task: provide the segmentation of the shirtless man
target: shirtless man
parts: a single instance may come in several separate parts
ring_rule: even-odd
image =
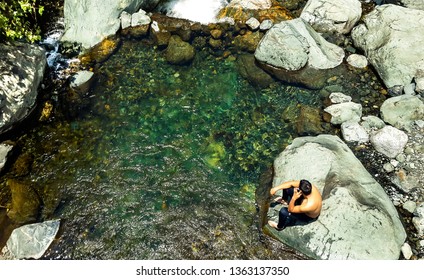
[[[298,181],[289,181],[275,187],[270,190],[270,194],[273,196],[277,191],[282,189],[283,191],[282,203],[287,202],[289,207],[281,207],[279,214],[279,222],[269,221],[268,224],[276,229],[281,230],[288,226],[294,225],[297,221],[308,222],[315,221],[320,214],[322,206],[322,198],[318,189],[307,180],[302,180]]]

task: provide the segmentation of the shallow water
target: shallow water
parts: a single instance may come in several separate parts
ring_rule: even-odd
[[[85,98],[88,103],[83,103],[70,119],[53,121],[36,128],[19,140],[24,153],[31,153],[35,159],[27,179],[45,196],[42,218],[59,218],[63,221],[59,236],[44,258],[61,259],[295,259],[303,256],[263,235],[260,230],[260,220],[255,202],[255,193],[261,174],[271,165],[274,158],[295,135],[293,131],[293,123],[283,121],[282,116],[287,108],[302,103],[320,107],[318,93],[276,84],[267,89],[256,89],[238,75],[233,58],[221,59],[198,52],[192,66],[170,66],[164,59],[160,51],[136,41],[125,41],[118,52],[96,70],[98,81],[94,89]]]

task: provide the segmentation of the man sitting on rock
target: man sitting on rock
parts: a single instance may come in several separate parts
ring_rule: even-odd
[[[308,223],[316,220],[320,214],[322,206],[322,198],[318,189],[307,180],[301,180],[299,181],[290,181],[282,184],[271,189],[269,193],[273,196],[279,190],[283,189],[283,196],[277,199],[283,204],[287,204],[289,207],[282,207],[279,212],[279,219],[278,223],[270,220],[268,223],[271,227],[281,230],[288,226],[294,225],[298,222]]]

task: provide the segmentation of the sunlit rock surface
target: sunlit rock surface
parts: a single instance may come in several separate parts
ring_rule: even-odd
[[[46,65],[45,51],[39,46],[22,43],[14,43],[14,45],[4,44],[0,44],[0,133],[7,131],[16,123],[24,119],[31,112],[35,105],[38,92],[38,88],[43,78]]]
[[[323,197],[323,206],[321,214],[317,221],[304,225],[298,225],[279,231],[266,225],[264,230],[273,237],[315,259],[398,259],[406,234],[395,208],[384,190],[366,170],[348,147],[338,137],[329,135],[320,135],[316,137],[308,137],[296,138],[277,158],[274,163],[275,173],[273,183],[274,187],[288,180],[308,179],[319,188]],[[278,217],[278,208],[271,206],[268,214],[270,219],[277,221]]]
[[[424,74],[422,70],[424,67],[424,24],[421,22],[424,17],[424,11],[411,9],[406,8],[394,5],[383,5],[377,7],[370,13],[364,17],[364,23],[359,25],[352,30],[352,37],[356,46],[362,49],[370,63],[372,64],[387,87],[391,88],[395,86],[404,86],[410,84],[413,79],[423,78]]]

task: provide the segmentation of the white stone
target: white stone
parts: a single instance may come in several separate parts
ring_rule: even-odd
[[[403,209],[404,209],[410,213],[413,214],[417,207],[417,204],[413,201],[407,200],[409,201],[406,201],[403,205]]]
[[[336,104],[348,102],[352,101],[352,97],[351,97],[340,92],[332,92],[329,97],[331,102],[331,103]]]
[[[347,57],[347,61],[349,64],[350,65],[356,68],[364,68],[368,66],[368,61],[366,57],[362,55],[354,54],[352,54]]]
[[[157,1],[160,3],[154,9],[161,12],[161,13],[171,17],[178,18],[186,19],[194,22],[198,22],[204,24],[214,23],[218,21],[217,16],[221,9],[225,7],[229,3],[225,0],[169,0],[165,1]]]
[[[335,104],[331,105],[323,110],[328,113],[332,116],[331,119],[331,123],[334,124],[341,124],[344,122],[350,121],[355,122],[359,122],[362,114],[362,108],[361,104],[356,103],[352,102],[344,102],[346,103]]]
[[[77,72],[75,75],[70,78],[71,82],[70,83],[71,88],[80,92],[80,93],[84,93],[88,92],[91,86],[93,81],[94,73],[90,71],[84,70]]]
[[[403,89],[404,94],[407,95],[413,95],[415,94],[415,90],[416,86],[415,83],[410,83],[406,85],[405,85]]]
[[[121,28],[123,29],[127,28],[131,26],[131,14],[127,13],[129,12],[123,11],[121,14]]]
[[[16,259],[40,259],[53,241],[59,229],[60,224],[60,220],[53,220],[40,223],[31,224],[22,226],[14,230],[11,235],[6,244],[8,252]]]
[[[361,125],[369,132],[383,128],[386,125],[383,120],[375,116],[363,116],[362,119]]]
[[[273,25],[273,24],[272,20],[268,19],[264,20],[261,23],[259,28],[261,31],[265,31],[270,29]]]
[[[345,141],[350,142],[365,143],[369,141],[369,136],[366,130],[357,122],[348,121],[341,124],[341,129],[343,137]]]
[[[357,0],[309,0],[304,7],[300,16],[302,18],[308,22],[319,32],[331,32],[335,31],[339,33],[346,34],[350,32],[351,30],[360,19],[362,12],[361,3]]]
[[[393,165],[389,162],[387,164],[386,162],[383,166],[383,169],[388,173],[393,172],[395,169]]]
[[[421,202],[416,209],[414,213],[415,217],[413,217],[412,221],[414,225],[417,230],[419,235],[424,235],[424,203],[422,202]]]
[[[246,25],[252,30],[254,31],[258,29],[260,25],[260,23],[256,18],[252,17],[250,18],[246,21]]]
[[[151,19],[146,13],[144,10],[140,10],[136,13],[132,14],[131,22],[131,26],[134,27],[142,25],[147,25],[151,23]]]
[[[396,159],[391,159],[390,162],[390,164],[394,166],[395,167],[396,167],[400,164],[399,163]]]
[[[6,144],[2,143],[1,145],[0,143],[0,171],[1,171],[6,163],[7,159],[7,157],[9,153],[13,148],[13,146],[11,145]]]
[[[408,260],[412,257],[413,253],[412,254],[412,250],[409,244],[408,243],[404,243],[404,244],[401,248],[402,253],[405,259]]]
[[[402,153],[408,140],[408,136],[402,131],[392,126],[387,125],[381,129],[372,134],[370,138],[372,144],[375,149],[382,154],[390,158],[395,158],[398,154]]]

